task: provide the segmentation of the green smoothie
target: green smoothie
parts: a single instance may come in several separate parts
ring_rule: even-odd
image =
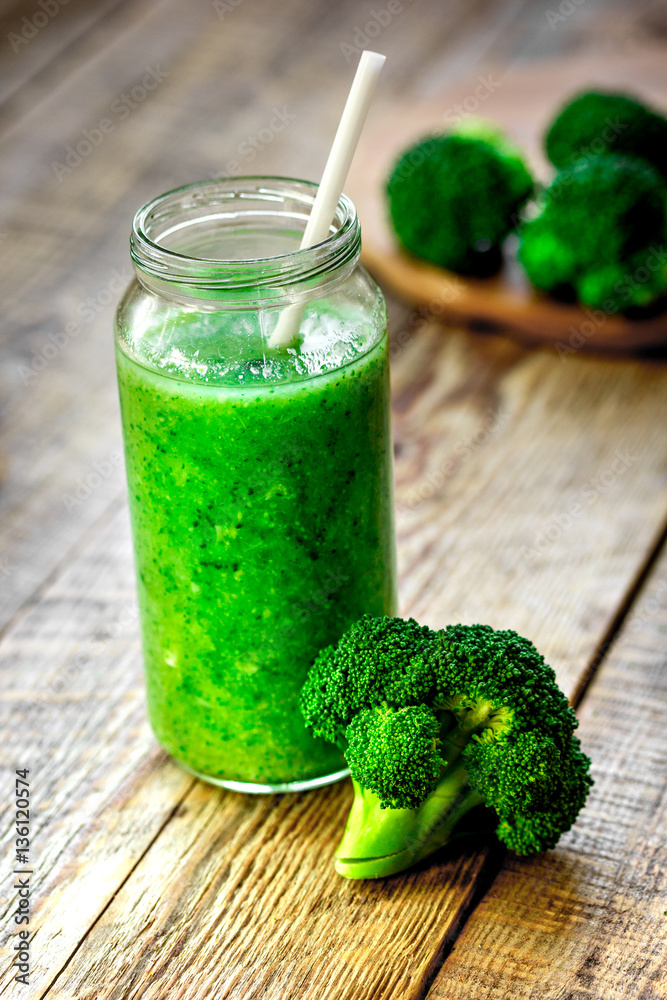
[[[187,355],[165,349],[165,336],[177,341],[168,322],[117,351],[117,360],[151,724],[161,745],[185,767],[212,780],[273,785],[308,781],[339,772],[346,764],[334,747],[309,736],[298,709],[299,688],[317,651],[337,639],[361,614],[395,614],[391,445],[387,403],[388,377],[386,335],[379,337],[352,316],[325,316],[321,304],[304,320],[305,336],[297,349],[270,352],[260,325],[236,330],[233,316],[191,311],[179,316],[178,343],[189,343]],[[321,330],[340,329],[337,336],[324,338]]]

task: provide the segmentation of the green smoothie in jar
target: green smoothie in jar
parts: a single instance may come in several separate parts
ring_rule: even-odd
[[[308,733],[298,708],[299,689],[314,656],[363,614],[395,614],[395,581],[391,450],[385,310],[380,291],[358,263],[359,228],[352,204],[342,197],[329,238],[313,249],[296,251],[316,186],[277,178],[249,178],[197,184],[159,198],[136,215],[132,244],[137,277],[120,306],[117,319],[117,360],[151,726],[161,744],[183,767],[215,783],[246,790],[305,788],[339,778],[346,772],[341,753]],[[268,343],[281,309],[296,301],[303,309],[298,338],[289,347],[275,348]]]

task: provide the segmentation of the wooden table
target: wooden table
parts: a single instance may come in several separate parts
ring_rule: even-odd
[[[413,872],[382,881],[354,883],[335,876],[331,860],[352,795],[347,783],[305,795],[248,798],[207,787],[178,770],[154,744],[145,716],[110,328],[114,304],[129,275],[127,237],[132,212],[154,194],[195,178],[231,171],[319,175],[352,70],[348,46],[385,4],[252,0],[52,0],[44,5],[10,0],[2,5],[0,282],[3,308],[2,403],[2,684],[4,788],[2,997],[101,998],[395,998],[531,1000],[655,1000],[666,997],[665,807],[667,558],[663,551],[667,513],[667,368],[659,355],[620,359],[529,349],[502,335],[445,328],[390,302],[402,612],[431,625],[480,620],[528,634],[545,653],[579,712],[583,745],[594,761],[595,787],[581,819],[554,852],[520,861],[491,844],[450,849]],[[511,74],[543,59],[603,55],[620,66],[628,51],[665,40],[665,3],[586,3],[404,0],[371,44],[389,55],[380,101],[434,96],[494,68]],[[15,983],[11,966],[19,896],[14,877],[14,769],[31,769],[30,985]]]

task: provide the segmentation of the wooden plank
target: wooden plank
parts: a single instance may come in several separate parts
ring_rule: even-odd
[[[22,446],[13,449],[2,498],[3,516],[0,531],[6,586],[2,587],[0,626],[37,590],[103,513],[123,486],[119,470],[75,508],[66,509],[62,499],[119,450],[119,428],[110,333],[114,303],[128,270],[127,231],[135,207],[157,190],[223,170],[248,134],[256,133],[293,90],[276,84],[269,69],[277,41],[266,4],[220,19],[208,2],[193,7],[184,26],[179,2],[135,5],[123,13],[123,32],[117,20],[87,34],[77,50],[77,72],[14,121],[2,142],[3,195],[7,208],[0,225],[6,236],[0,243],[0,291],[4,308],[3,334],[9,344],[3,358],[5,428]],[[136,66],[159,65],[169,74],[158,90],[105,138],[105,145],[59,181],[50,168],[51,160],[63,161],[66,148],[108,114],[113,100],[137,82]],[[281,25],[293,41],[292,79],[323,77],[316,46],[304,43],[327,28],[321,10],[292,2],[281,7]],[[320,106],[303,86],[293,112],[311,138],[302,155],[304,173],[317,176],[335,123],[335,91],[343,97],[346,81],[339,71],[340,51],[336,48],[329,123],[322,121]],[[256,156],[252,169],[291,173],[293,166],[282,134]],[[256,67],[252,85],[248,86],[247,53],[252,52]],[[93,317],[82,319],[81,310],[92,302]],[[225,66],[225,88],[220,92],[220,66]],[[68,343],[65,332],[71,323],[76,331]],[[199,109],[194,114],[183,94]]]
[[[605,462],[599,458],[611,445],[607,424],[635,419],[627,425],[649,448],[631,477],[620,476],[597,500],[586,522],[584,535],[610,521],[604,544],[592,549],[578,533],[563,532],[559,547],[544,554],[540,571],[516,575],[514,588],[503,599],[504,624],[528,624],[524,602],[529,591],[542,638],[561,654],[555,661],[563,678],[577,679],[628,583],[640,561],[650,532],[641,525],[656,523],[657,478],[663,466],[660,449],[651,443],[652,427],[660,428],[661,403],[659,370],[637,363],[601,368],[584,358],[578,381],[554,357],[529,355],[504,341],[452,333],[447,337],[433,323],[417,332],[394,363],[399,452],[397,475],[403,521],[400,551],[403,565],[425,548],[426,580],[423,593],[410,591],[438,624],[454,618],[461,609],[457,601],[486,570],[489,575],[486,610],[500,615],[499,595],[507,552],[494,571],[488,564],[499,542],[482,532],[488,505],[499,508],[493,517],[498,538],[508,537],[516,558],[523,542],[516,532],[529,490],[537,509],[561,508]],[[151,745],[144,727],[142,738],[127,740],[127,729],[119,726],[114,697],[131,697],[135,708],[123,718],[130,732],[143,720],[136,653],[131,665],[122,658],[103,691],[105,699],[89,717],[82,711],[86,701],[72,703],[60,727],[48,727],[49,739],[39,752],[44,783],[52,781],[46,758],[74,726],[79,744],[104,748],[104,755],[126,761],[123,779],[114,763],[101,772],[98,755],[73,768],[57,802],[75,789],[96,789],[91,799],[80,793],[67,820],[65,841],[53,840],[53,856],[43,867],[38,897],[46,900],[38,917],[45,972],[53,976],[93,917],[104,909],[125,872],[134,864],[184,787],[176,781],[173,792],[160,793],[160,779],[146,788],[142,770]],[[126,530],[117,522],[102,537],[94,539],[70,572],[9,635],[3,650],[16,653],[15,670],[23,691],[37,685],[42,662],[56,650],[66,650],[64,669],[79,651],[67,646],[68,628],[81,637],[94,630],[82,599],[95,580],[97,622],[105,622],[111,602],[98,578],[105,571],[126,600],[132,592],[132,570]],[[456,468],[456,475],[412,510],[412,491],[438,463],[441,447],[446,461],[459,457],[455,442],[475,436],[491,393],[497,393],[511,417],[497,424]],[[560,619],[544,614],[558,594],[569,595],[571,568],[582,545],[582,557],[590,560],[590,581],[608,579],[597,596],[599,614]],[[112,830],[105,851],[99,842],[117,809],[127,800],[153,802],[154,823],[136,839],[125,838],[117,866],[105,871],[104,858],[119,851]],[[480,486],[498,466],[523,456],[508,472],[517,499],[487,504],[480,519],[467,514]],[[454,560],[445,585],[434,587],[445,551],[429,544],[432,529],[447,528],[451,518],[457,525],[457,543],[468,558]],[[436,921],[422,943],[418,980],[428,975],[428,953],[442,949],[453,931],[449,921]],[[71,938],[62,937],[62,899],[75,899],[84,886],[89,906],[69,923]],[[578,425],[567,418],[575,394],[589,428],[583,454],[577,455]],[[633,536],[637,547],[628,544],[626,507],[640,523]],[[455,926],[470,896],[449,902]],[[337,835],[325,824],[316,833],[328,844]],[[134,769],[140,774],[117,798],[117,789]],[[91,859],[86,882],[76,860],[80,855]],[[542,428],[544,448],[532,445],[535,427]],[[409,522],[430,507],[429,517],[417,527]],[[564,456],[555,479],[552,470],[556,454]],[[61,884],[60,896],[50,897],[50,882]],[[61,782],[63,758],[59,756],[55,775]],[[129,636],[120,636],[116,648],[120,654]],[[507,495],[507,482],[499,480],[495,488]],[[326,847],[316,842],[314,850],[324,858]],[[475,857],[476,875],[486,859]],[[588,448],[599,464],[590,465]],[[453,879],[459,869],[446,869]],[[99,664],[105,677],[108,663]]]
[[[83,554],[50,586],[41,601],[20,618],[2,642],[3,684],[0,700],[0,765],[7,787],[13,784],[14,768],[29,767],[32,792],[31,825],[33,876],[31,880],[32,928],[36,928],[34,973],[28,995],[39,997],[168,818],[193,781],[170,762],[154,743],[146,721],[137,633],[137,617],[127,516],[124,506]],[[15,929],[16,893],[3,878],[0,920],[4,930]],[[3,956],[0,977],[0,997],[16,995],[9,950]],[[5,873],[12,869],[13,841],[7,835],[3,847]],[[11,827],[10,795],[2,798],[3,828]]]
[[[73,512],[63,509],[62,497],[118,449],[118,419],[109,334],[119,272],[127,273],[127,224],[137,204],[156,190],[223,169],[243,139],[266,124],[267,110],[292,98],[295,90],[275,81],[276,38],[267,4],[240,9],[221,20],[208,2],[193,5],[184,24],[177,0],[160,4],[136,4],[84,36],[72,59],[77,71],[16,118],[2,145],[3,195],[8,207],[0,225],[0,284],[9,348],[2,358],[6,427],[22,439],[21,449],[13,449],[3,497],[3,566],[11,585],[5,588],[0,626],[31,596],[118,494],[122,478],[103,486]],[[299,153],[305,175],[317,177],[347,82],[341,72],[343,23],[358,16],[354,5],[326,8],[339,25],[323,66],[318,38],[331,26],[320,10],[293,3],[281,7],[281,25],[290,40],[290,79],[303,82],[291,111],[310,140]],[[433,72],[455,43],[470,55],[465,72],[478,56],[470,20],[459,38],[456,27],[459,10],[437,19],[437,31],[420,20],[406,51],[399,17],[382,34],[391,58],[387,89],[396,89],[414,69],[417,47],[428,43]],[[59,182],[50,168],[51,160],[62,160],[66,148],[108,113],[113,100],[137,82],[136,66],[161,65],[170,73],[158,90],[104,140],[105,145]],[[260,151],[251,168],[290,173],[294,167],[288,131]],[[71,322],[77,324],[76,338],[40,371],[35,371]],[[323,117],[313,80],[323,83],[323,73],[329,79],[327,117]],[[245,52],[252,51],[257,70],[249,87]],[[89,298],[94,304],[94,319],[82,322],[80,312]],[[489,12],[484,3],[475,8],[474,22],[480,24]],[[220,66],[226,71],[224,93],[220,92]],[[196,114],[182,97],[188,92]]]
[[[185,161],[209,130],[208,109],[193,117],[177,95],[198,88],[214,91],[218,85],[221,51],[230,53],[230,78],[226,92],[234,127],[243,130],[259,113],[241,100],[243,52],[252,47],[261,65],[276,44],[271,24],[240,19],[225,46],[226,27],[209,5],[200,5],[183,29],[178,17],[179,3],[161,4],[122,37],[123,61],[113,45],[100,54],[91,38],[90,64],[16,127],[2,142],[9,179],[4,192],[10,206],[4,220],[8,237],[0,242],[0,291],[5,309],[3,333],[8,343],[2,361],[5,433],[21,444],[13,447],[2,497],[3,511],[0,538],[3,553],[0,622],[1,628],[96,523],[122,488],[122,470],[115,460],[113,473],[74,507],[66,507],[63,496],[75,496],[78,482],[96,476],[96,464],[106,466],[119,451],[120,439],[111,332],[114,305],[130,275],[127,238],[131,215],[143,199],[193,176]],[[107,136],[104,155],[93,155],[59,183],[48,166],[83,129],[97,124],[115,97],[136,82],[136,65],[161,65],[168,75],[155,94]],[[296,30],[303,7],[294,1],[282,10],[285,27]],[[257,89],[270,86],[259,72]],[[16,254],[15,239],[21,239],[24,252]],[[34,163],[34,175],[18,166]],[[163,160],[166,165],[160,180],[155,175]],[[174,148],[174,134],[185,138]],[[111,76],[102,88],[96,81]],[[67,119],[59,113],[67,105]]]
[[[529,862],[508,858],[503,870],[471,917],[428,994],[429,1000],[614,1000],[657,1000],[667,997],[667,935],[665,913],[667,886],[664,861],[667,850],[667,678],[664,637],[667,630],[667,550],[638,596],[633,611],[590,687],[580,710],[581,736],[592,759],[596,783],[581,819],[554,851]]]
[[[305,995],[323,997],[420,995],[428,969],[448,928],[452,928],[470,900],[483,865],[482,855],[453,856],[439,866],[382,883],[357,883],[341,880],[333,873],[331,858],[350,802],[349,787],[339,786],[308,795],[252,798],[214,790],[198,783],[179,808],[178,813],[116,896],[49,994],[86,1000],[114,998],[206,997],[281,998]]]
[[[84,0],[69,0],[65,5],[59,0],[45,3],[46,9],[28,0],[20,0],[0,11],[0,37],[2,41],[2,58],[0,62],[0,114],[3,119],[33,104],[46,86],[53,87],[68,69],[69,60],[77,57],[83,36],[116,8],[122,0],[103,0],[92,5]]]
[[[393,362],[394,429],[399,458],[396,468],[401,605],[403,612],[437,628],[450,621],[480,621],[530,636],[553,664],[566,691],[573,693],[582,667],[608,629],[628,587],[648,556],[667,515],[664,481],[666,454],[662,427],[667,416],[667,373],[660,363],[633,361],[618,362],[576,355],[563,362],[546,349],[531,353],[498,337],[480,337],[448,332],[431,323],[416,335],[408,328]]]
[[[450,857],[410,877],[412,890],[396,885],[353,895],[351,885],[333,880],[328,860],[349,802],[342,787],[299,799],[249,802],[196,786],[187,802],[193,814],[167,821],[191,782],[155,753],[141,710],[141,684],[134,635],[118,635],[106,655],[76,671],[91,687],[49,699],[48,721],[19,744],[32,752],[46,797],[38,831],[44,847],[37,882],[38,973],[27,995],[42,996],[98,916],[99,922],[50,993],[59,997],[91,967],[118,996],[143,995],[145,984],[129,967],[136,947],[146,975],[156,955],[155,976],[194,996],[204,980],[225,965],[231,940],[235,995],[254,989],[308,988],[309,959],[327,967],[330,947],[340,956],[322,990],[337,996],[336,973],[350,996],[360,984],[385,996],[397,988],[418,996],[470,905],[488,860],[485,855]],[[44,184],[50,160],[84,126],[94,125],[119,89],[134,81],[133,69],[164,20],[174,19],[178,4],[156,6],[155,19],[111,49],[13,131],[12,146],[23,169],[14,173],[12,231],[24,238],[25,260],[7,247],[2,270],[9,318],[34,321],[38,337],[52,328],[43,308],[63,281],[64,318],[69,320],[82,295],[99,292],[125,253],[127,219],[142,197],[189,177],[218,169],[245,134],[265,124],[265,112],[290,91],[278,79],[285,56],[267,8],[249,4],[219,24],[207,5],[203,40],[172,20],[150,50],[152,59],[181,31],[168,88],[115,133],[104,157],[88,159],[64,182]],[[106,310],[77,355],[61,355],[38,388],[12,411],[11,436],[30,435],[13,459],[15,519],[8,523],[7,536],[28,538],[35,574],[22,588],[23,600],[51,573],[53,582],[7,633],[9,711],[27,712],[24,684],[39,688],[45,664],[65,673],[99,628],[114,624],[133,580],[126,530],[112,512],[118,484],[102,485],[85,504],[85,525],[70,534],[47,511],[94,460],[103,461],[117,439]],[[487,478],[486,463],[502,468],[506,446],[524,442],[533,461],[510,466],[528,497],[535,495],[542,510],[586,484],[569,455],[573,428],[560,438],[557,425],[569,415],[559,396],[567,380],[505,341],[455,334],[448,340],[432,325],[403,344],[395,367],[401,458],[398,468],[404,506],[411,503],[407,490],[452,457],[457,463],[456,486],[438,487],[434,517],[451,536],[457,509],[463,519],[463,552],[497,544],[490,530],[478,542],[475,518],[466,515]],[[564,628],[555,650],[564,680],[577,676],[650,547],[650,528],[661,505],[655,495],[637,499],[639,490],[654,491],[661,459],[650,432],[646,462],[639,465],[636,488],[607,489],[586,523],[622,512],[610,558],[593,553],[590,581],[611,571],[612,580],[589,615]],[[313,136],[304,152],[304,172],[316,176],[328,139],[323,112],[313,84],[344,94],[338,33],[330,36],[323,75],[322,33],[343,9],[347,32],[359,17],[354,4],[306,8],[295,3],[281,7],[281,29],[289,37],[290,71],[310,84],[296,108],[299,125]],[[578,376],[581,392],[594,394],[582,410],[594,425],[592,450],[574,451],[574,460],[606,460],[601,407],[610,422],[626,418],[636,395],[665,389],[655,369],[622,366],[622,378]],[[432,575],[405,592],[404,607],[423,608],[437,620],[458,613],[455,565],[441,543],[427,557]],[[545,569],[524,590],[555,618],[577,536],[570,533],[554,566],[560,583],[547,582]],[[187,945],[192,967],[159,968],[161,956],[175,956],[181,935],[187,936],[194,914],[212,930],[213,946],[198,936],[212,967],[206,972]],[[463,460],[457,448],[485,422],[487,401],[509,401],[511,434],[504,438],[505,421]],[[430,546],[431,536],[412,522],[400,530],[403,565]],[[126,878],[123,898],[137,903],[139,942],[128,942],[121,929],[128,913],[110,900]],[[538,419],[545,422],[549,447],[563,450],[562,477],[550,477],[550,458],[530,438]],[[290,172],[289,144],[262,151],[262,167]],[[630,430],[657,425],[663,412],[660,401],[641,405]],[[398,76],[413,73],[420,48],[436,21],[426,18]],[[366,932],[377,953],[375,966],[344,932],[352,915],[359,942]],[[497,519],[498,531],[513,539],[519,522],[516,500]],[[157,874],[161,893],[138,900],[133,885],[147,873]],[[224,896],[226,925],[219,923],[216,894],[227,871],[237,892]],[[479,554],[460,571],[464,592],[472,587],[472,569],[488,568]],[[506,566],[495,566],[489,599],[495,602],[507,579]],[[418,588],[440,587],[444,573],[449,585],[440,604]],[[225,155],[210,122],[228,119]],[[405,35],[398,21],[386,36],[400,53]],[[27,513],[44,527],[19,516],[32,491],[44,491]],[[262,904],[273,898],[282,917],[277,930]],[[117,931],[123,977],[113,986]],[[177,882],[192,873],[202,901]],[[50,543],[43,576],[38,566],[40,543]],[[220,65],[225,65],[226,104],[220,108]],[[248,88],[248,51],[257,62],[253,86]],[[66,104],[71,115],[59,132],[56,115]],[[452,24],[440,14],[436,23],[443,39]],[[320,858],[312,874],[306,871],[308,850]],[[264,970],[267,941],[277,961]],[[421,367],[435,361],[439,384]],[[434,433],[428,439],[419,431],[422,417]],[[98,595],[100,606],[86,605],[82,595]],[[632,544],[622,540],[622,532],[637,528]],[[374,939],[368,926],[375,919],[381,926]],[[520,545],[502,549],[510,561]],[[269,854],[286,859],[281,870]],[[415,963],[404,959],[414,944]],[[493,494],[505,503],[507,488]],[[405,905],[406,921],[394,922]],[[24,169],[39,162],[42,173]],[[339,923],[328,922],[329,906]]]
[[[665,465],[660,432],[664,403],[663,372],[647,363],[608,364],[583,357],[566,366],[549,354],[533,355],[498,338],[476,338],[452,332],[447,338],[433,323],[423,326],[395,360],[395,393],[399,450],[397,473],[401,511],[400,549],[405,608],[438,624],[483,613],[494,625],[519,627],[549,650],[564,685],[570,692],[584,673],[635,573],[644,561],[665,504],[658,486]],[[485,851],[443,857],[425,868],[374,887],[353,887],[336,879],[330,861],[350,797],[344,786],[296,799],[250,801],[196,785],[184,803],[188,818],[170,820],[113,900],[103,881],[95,904],[102,915],[53,987],[56,996],[190,996],[188,982],[214,996],[300,996],[306,990],[342,998],[358,996],[359,976],[375,996],[421,996],[440,955],[452,940],[492,862]],[[601,476],[617,449],[640,446],[642,455],[626,474],[620,474],[532,566],[520,558],[535,526],[572,503],[590,480]],[[456,443],[472,436],[495,398],[507,413],[434,493],[411,509],[410,492],[439,461],[458,457]],[[49,941],[62,911],[56,905],[41,916],[45,953],[65,955]],[[85,884],[67,848],[59,863],[68,866],[67,891],[73,899]],[[276,897],[289,918],[289,932],[273,921],[268,901]],[[364,955],[350,952],[350,919],[359,923]],[[108,559],[109,542],[90,543],[99,560]],[[178,867],[168,877],[169,859],[179,857]],[[511,588],[505,585],[509,565],[514,567]],[[111,966],[118,972],[114,983],[106,982]],[[534,509],[533,519],[525,513],[528,496]],[[133,749],[139,766],[145,746]],[[93,865],[85,889],[95,882]],[[92,730],[81,739],[100,739]],[[622,427],[620,438],[608,428]],[[91,835],[82,829],[80,844]]]
[[[42,600],[19,620],[2,643],[3,685],[0,700],[0,765],[6,781],[12,784],[15,767],[29,767],[32,791],[31,834],[35,875],[30,879],[37,953],[30,995],[40,995],[172,812],[193,782],[156,747],[146,722],[137,632],[137,616],[126,509],[121,509],[87,550],[49,589]],[[0,922],[5,930],[15,929],[16,894],[3,879]],[[7,952],[3,953],[0,996],[14,996],[16,988]],[[13,840],[6,836],[4,873],[12,870]],[[2,799],[3,826],[9,829],[11,800],[8,795]]]

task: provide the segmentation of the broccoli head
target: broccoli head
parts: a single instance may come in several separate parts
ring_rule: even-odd
[[[406,150],[396,162],[387,185],[390,216],[398,239],[407,250],[419,257],[458,273],[485,276],[497,271],[501,263],[500,245],[516,224],[517,213],[533,192],[533,182],[517,147],[498,130],[484,122],[470,120],[450,133],[428,137]]]
[[[451,626],[437,633],[408,619],[363,617],[335,645],[320,652],[303,686],[301,704],[303,715],[315,734],[342,746],[353,780],[354,798],[343,839],[338,849],[336,871],[350,878],[384,877],[405,869],[447,844],[464,816],[480,804],[496,812],[498,838],[520,855],[553,848],[562,833],[570,828],[585,802],[591,783],[589,764],[574,733],[578,723],[549,666],[530,642],[511,631],[496,631],[484,625]]]
[[[658,174],[649,164],[633,158],[610,154],[590,156],[559,172],[545,193],[540,213],[525,224],[522,231],[519,258],[531,282],[540,289],[554,293],[573,292],[582,303],[611,312],[649,305],[664,292],[667,280],[662,254],[667,228],[666,194]]]
[[[619,153],[643,159],[653,165],[663,178],[667,178],[667,120],[638,101],[624,94],[591,91],[579,94],[562,108],[552,122],[545,135],[545,149],[550,160],[557,168],[563,168],[582,158],[603,153]]]

